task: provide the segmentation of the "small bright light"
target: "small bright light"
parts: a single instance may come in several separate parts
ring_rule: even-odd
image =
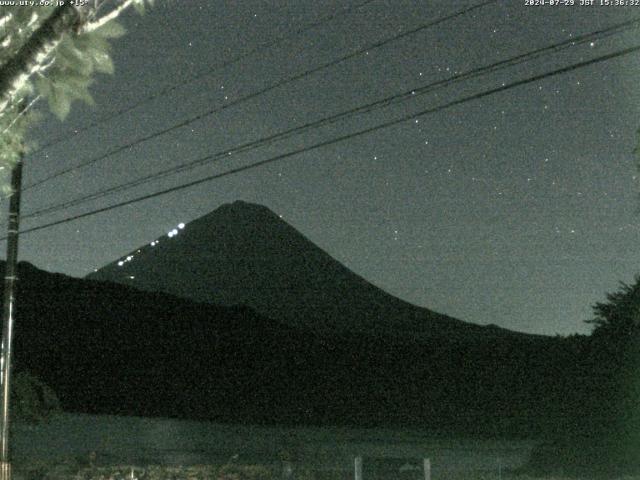
[[[174,236],[173,231],[169,231],[171,232],[167,232],[169,233],[167,234],[169,238],[173,237]]]
[[[185,225],[184,223],[180,223],[179,225],[178,223],[178,228],[180,229],[184,229]]]
[[[135,279],[135,276],[131,275],[130,277],[129,275],[129,279]]]
[[[177,235],[178,234],[178,230],[177,229],[173,229],[172,231],[173,235]]]
[[[124,265],[124,262],[123,261],[119,261],[118,263],[118,267],[119,265],[120,267]]]
[[[134,257],[130,255],[128,256],[127,256],[126,260],[129,261],[131,261],[133,258]]]

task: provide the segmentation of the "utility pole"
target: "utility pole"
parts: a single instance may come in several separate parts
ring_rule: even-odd
[[[15,295],[17,275],[18,241],[22,168],[22,157],[12,169],[11,180],[11,194],[9,206],[9,219],[7,241],[7,248],[4,285],[3,318],[3,323],[0,364],[0,378],[2,391],[1,399],[0,424],[0,480],[11,480],[11,466],[9,454],[9,428],[10,384],[12,343],[14,317],[15,313]]]

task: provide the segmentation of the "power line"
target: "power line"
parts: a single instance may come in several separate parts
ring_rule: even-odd
[[[520,86],[536,82],[554,76],[566,73],[598,63],[628,55],[640,51],[639,45],[605,55],[521,80],[520,80],[478,93],[412,114],[406,115],[398,119],[386,122],[382,124],[328,140],[303,148],[282,154],[260,161],[179,185],[107,206],[20,231],[21,234],[29,233],[41,230],[133,204],[185,189],[220,178],[252,169],[297,155],[311,151],[374,132],[426,115],[482,98]],[[7,240],[3,236],[0,240]]]
[[[74,129],[52,139],[29,154],[34,155],[52,146],[62,143],[71,139],[72,134],[76,135],[92,129],[99,125],[109,121],[133,110],[162,96],[170,94],[176,91],[182,91],[185,86],[196,82],[204,78],[213,74],[218,70],[223,69],[274,46],[292,39],[306,32],[331,21],[339,15],[346,15],[378,0],[367,0],[360,3],[329,14],[316,21],[305,26],[280,36],[269,42],[255,47],[247,52],[238,55],[203,72],[183,80],[179,83],[170,85],[157,92],[153,93],[126,107],[87,124],[81,128]]]
[[[26,219],[57,211],[111,195],[167,176],[192,169],[205,163],[225,158],[229,155],[241,153],[261,147],[306,131],[310,129],[332,124],[340,120],[358,114],[368,113],[376,109],[382,108],[403,101],[409,100],[455,83],[519,64],[537,58],[546,53],[552,53],[611,35],[632,27],[637,27],[640,23],[640,19],[633,19],[598,31],[586,34],[552,45],[544,47],[482,67],[478,68],[420,87],[416,88],[360,106],[284,131],[211,154],[204,157],[139,178],[122,184],[33,211],[22,217]]]
[[[111,150],[97,157],[92,158],[73,167],[68,168],[48,176],[27,186],[23,190],[25,191],[66,174],[80,169],[142,143],[188,125],[208,116],[265,94],[280,87],[291,83],[365,53],[419,32],[425,29],[466,14],[474,10],[497,2],[497,0],[487,0],[483,2],[438,19],[410,30],[401,33],[389,38],[382,40],[332,61],[275,83],[269,86],[209,111],[196,115],[176,124]]]

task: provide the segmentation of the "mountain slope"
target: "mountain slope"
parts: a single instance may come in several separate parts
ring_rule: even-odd
[[[341,332],[349,334],[364,333],[377,336],[424,340],[441,338],[456,339],[497,338],[514,333],[498,328],[488,328],[466,323],[407,303],[377,288],[336,261],[266,207],[238,201],[221,207],[175,231],[176,235],[162,237],[91,274],[86,278],[122,283],[149,291],[160,291],[203,302],[231,305],[239,304],[246,305],[267,316],[294,326],[307,328],[320,333]]]

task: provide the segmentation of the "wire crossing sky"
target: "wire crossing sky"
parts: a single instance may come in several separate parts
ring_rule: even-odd
[[[354,6],[349,6],[338,12],[334,12],[308,25],[304,28],[298,29],[266,43],[258,46],[245,53],[240,54],[212,68],[208,69],[204,72],[193,76],[187,79],[182,79],[180,83],[166,87],[159,91],[152,93],[133,104],[127,106],[121,110],[110,114],[89,124],[84,126],[80,129],[75,129],[46,142],[31,153],[32,155],[61,142],[68,141],[70,135],[81,133],[124,114],[144,104],[163,96],[170,94],[183,88],[185,84],[195,82],[224,68],[280,43],[280,42],[293,39],[302,33],[332,20],[339,14],[347,14],[377,0],[368,0]]]
[[[61,171],[31,185],[25,187],[25,190],[33,187],[62,175],[94,163],[139,143],[150,140],[181,127],[187,126],[205,117],[257,97],[262,96],[271,91],[294,82],[331,67],[338,65],[343,62],[364,54],[368,54],[371,50],[382,47],[392,42],[421,31],[427,28],[444,22],[465,14],[477,8],[497,2],[495,0],[490,0],[439,19],[392,37],[357,50],[346,55],[331,61],[277,82],[267,87],[251,93],[217,108],[186,119],[180,123],[141,138],[132,143],[119,147],[96,158],[88,160],[74,167]],[[148,98],[157,98],[155,95]]]
[[[230,175],[242,172],[303,153],[374,132],[432,113],[436,113],[444,109],[523,85],[541,80],[551,76],[565,73],[597,63],[640,52],[640,46],[636,46],[602,56],[529,78],[510,83],[432,108],[425,110],[366,129],[334,138],[291,152],[284,153],[270,158],[222,172],[163,190],[80,214],[60,220],[23,230],[23,234],[41,230],[89,216],[136,203],[224,177]],[[89,200],[97,199],[110,194],[160,178],[183,171],[187,168],[206,162],[223,158],[229,154],[244,150],[244,146],[195,160],[186,164],[167,170],[90,195],[55,206],[52,206],[24,216],[24,218],[29,218],[60,209],[82,204]],[[270,141],[273,136],[265,140]]]
[[[97,107],[74,106],[67,124],[47,117],[32,135],[40,145],[68,134],[69,140],[52,144],[26,161],[26,185],[48,180],[24,192],[23,211],[43,213],[23,222],[25,231],[52,224],[23,237],[20,257],[46,269],[81,276],[185,222],[238,199],[264,204],[356,273],[400,298],[468,321],[539,333],[587,333],[591,305],[636,275],[638,235],[635,163],[632,152],[639,123],[637,86],[639,55],[630,53],[640,42],[637,25],[640,9],[595,7],[530,7],[514,2],[427,1],[369,2],[313,1],[290,4],[246,1],[240,5],[229,2],[161,2],[144,16],[123,18],[128,33],[115,47],[116,75],[98,78],[93,90]],[[75,168],[90,159],[98,159],[85,168]],[[382,48],[370,48],[394,37]],[[218,155],[216,162],[202,160]]]
[[[22,218],[30,218],[81,204],[135,187],[156,179],[175,174],[200,165],[206,162],[218,160],[232,154],[237,154],[302,132],[310,128],[314,128],[332,123],[351,115],[368,112],[374,109],[388,106],[397,101],[405,101],[440,88],[448,86],[455,82],[471,78],[538,57],[541,53],[552,53],[569,46],[573,47],[586,42],[592,42],[606,34],[619,31],[621,27],[637,27],[640,20],[633,20],[612,27],[604,31],[591,33],[580,37],[514,57],[477,69],[459,74],[447,79],[416,88],[312,122],[220,152],[190,161],[178,166],[156,172],[116,186],[43,208],[37,211],[28,213]],[[429,113],[468,101],[552,76],[588,66],[602,61],[606,61],[636,52],[637,48],[633,47],[565,67],[554,71],[489,90],[427,111]],[[53,180],[62,174],[66,174],[105,159],[128,148],[186,125],[182,122],[100,155],[24,188],[26,190]],[[419,113],[391,122],[391,125],[419,116]],[[387,128],[390,124],[383,124],[381,128]],[[347,135],[347,139],[356,135]],[[206,114],[217,112],[216,110]],[[363,133],[369,133],[369,129]]]

